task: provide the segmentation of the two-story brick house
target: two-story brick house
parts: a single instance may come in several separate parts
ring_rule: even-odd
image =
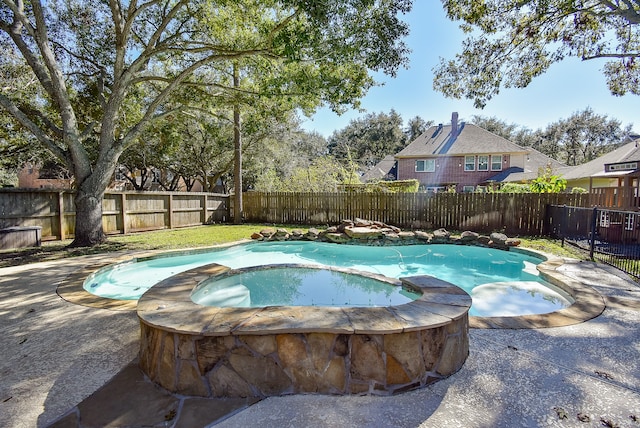
[[[452,115],[451,124],[432,126],[396,155],[398,180],[417,179],[420,183],[422,189],[429,191],[441,191],[454,188],[458,192],[472,192],[491,183],[511,181],[527,181],[536,177],[539,168],[549,164],[553,167],[560,167],[564,165],[532,149],[522,147],[475,125],[458,121],[458,115],[455,111]]]

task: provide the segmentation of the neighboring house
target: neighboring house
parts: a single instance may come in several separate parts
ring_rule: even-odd
[[[361,176],[361,180],[366,183],[367,182],[384,180],[382,181],[392,181],[397,179],[397,162],[393,155],[388,155],[371,169]]]
[[[18,187],[28,189],[51,189],[62,190],[71,189],[74,183],[74,179],[68,175],[65,171],[53,164],[47,164],[40,166],[30,164],[26,164],[18,173]],[[135,171],[131,176],[125,167],[118,167],[114,174],[114,178],[108,187],[108,190],[115,191],[127,191],[136,190],[131,181],[131,179],[135,180],[137,185],[141,187],[142,181],[142,176],[141,171]],[[160,191],[164,189],[160,184],[160,180],[163,179],[170,181],[171,177],[163,176],[163,174],[169,175],[170,173],[153,168],[149,172],[144,185],[144,191]],[[198,180],[193,186],[191,192],[199,192],[204,188]],[[180,179],[177,191],[183,191],[187,188],[184,180]]]
[[[398,180],[417,179],[425,191],[442,191],[453,188],[458,192],[472,192],[494,183],[513,182],[525,182],[537,177],[539,169],[549,165],[556,170],[564,165],[531,148],[524,148],[501,137],[475,125],[458,121],[458,114],[454,111],[450,125],[432,126],[396,155]]]
[[[60,168],[55,166],[55,164],[46,164],[42,166],[27,163],[18,173],[18,187],[28,189],[70,189],[73,185],[74,180]]]
[[[640,196],[640,137],[634,140],[587,163],[561,170],[562,177],[567,180],[567,188],[580,187],[585,189],[592,193],[598,193],[604,195],[606,199],[602,204],[620,207],[638,207],[638,196]]]

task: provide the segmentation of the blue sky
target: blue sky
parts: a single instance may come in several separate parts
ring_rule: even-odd
[[[315,130],[326,137],[348,125],[350,121],[370,113],[389,112],[392,108],[401,115],[404,121],[416,116],[439,123],[449,122],[453,111],[458,111],[461,120],[470,120],[473,115],[494,117],[532,129],[544,128],[551,123],[568,117],[573,113],[591,107],[595,113],[619,120],[623,125],[632,124],[635,132],[640,132],[640,96],[631,95],[616,97],[610,94],[601,70],[605,62],[596,60],[583,62],[577,59],[571,59],[553,65],[547,73],[535,79],[526,89],[502,89],[499,95],[491,99],[483,110],[475,109],[472,101],[449,99],[432,89],[433,74],[432,70],[438,63],[440,57],[450,59],[461,50],[463,35],[457,24],[447,19],[439,1],[415,1],[412,12],[403,19],[409,23],[411,32],[405,42],[411,50],[409,68],[400,70],[395,78],[376,73],[377,80],[383,82],[384,86],[372,88],[362,102],[365,113],[351,110],[339,116],[327,109],[322,109],[302,124],[306,130]]]

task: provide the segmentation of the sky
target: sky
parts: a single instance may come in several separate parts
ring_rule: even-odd
[[[448,99],[433,90],[433,69],[439,62],[440,57],[450,59],[460,52],[464,36],[457,23],[448,20],[439,1],[414,1],[413,11],[403,17],[410,27],[410,35],[404,41],[411,50],[408,69],[400,69],[395,79],[380,73],[373,76],[384,85],[372,88],[362,102],[363,112],[350,110],[339,116],[325,108],[319,109],[312,118],[304,121],[302,127],[309,131],[316,131],[326,137],[348,125],[350,121],[371,113],[387,113],[392,109],[399,113],[406,124],[408,120],[416,116],[438,123],[450,123],[452,111],[458,112],[460,119],[470,121],[474,115],[493,117],[534,130],[538,129],[590,107],[596,114],[619,120],[623,126],[631,124],[635,133],[640,133],[640,96],[632,95],[617,97],[610,94],[602,71],[604,60],[582,61],[578,59],[569,59],[553,65],[545,74],[536,78],[525,88],[501,89],[500,94],[492,98],[482,110],[474,108],[471,100]]]

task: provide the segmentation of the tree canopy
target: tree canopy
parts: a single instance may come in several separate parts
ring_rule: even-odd
[[[389,113],[370,113],[361,118],[351,120],[346,127],[333,133],[328,140],[329,153],[339,159],[352,159],[362,170],[366,170],[375,165],[387,155],[393,155],[402,149],[406,143],[407,137],[402,128],[403,123],[402,118],[393,108]],[[423,126],[419,118],[413,118],[412,123],[419,128]]]
[[[309,112],[323,103],[338,111],[348,106],[358,107],[359,100],[375,82],[368,72],[377,71],[392,75],[406,63],[407,49],[402,40],[409,28],[399,17],[410,10],[411,1],[361,0],[310,2],[306,0],[241,0],[233,2],[206,0],[89,1],[85,0],[47,1],[0,0],[0,9],[0,108],[64,164],[73,174],[77,183],[75,245],[93,245],[106,239],[102,230],[102,199],[123,151],[135,143],[146,128],[169,116],[202,109],[200,88],[207,87],[211,96],[229,105],[240,102],[246,93],[243,88],[234,88],[228,72],[234,63],[261,69],[265,75],[256,93],[261,97],[278,97]],[[180,102],[172,102],[178,93]]]
[[[439,66],[435,68],[434,88],[449,97],[472,99],[476,107],[482,107],[504,87],[524,88],[536,77],[546,72],[551,65],[569,57],[576,57],[583,60],[607,59],[603,71],[607,79],[609,89],[613,95],[640,94],[640,62],[636,61],[640,53],[640,3],[636,0],[585,0],[581,1],[543,0],[443,0],[443,5],[449,19],[461,21],[461,28],[469,35],[463,43],[462,50],[454,59],[441,59]]]

